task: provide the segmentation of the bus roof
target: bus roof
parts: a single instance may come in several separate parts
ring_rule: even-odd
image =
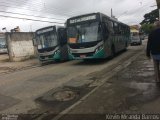
[[[63,26],[59,26],[55,25],[53,26],[49,26],[41,28],[37,30],[36,29],[36,34],[39,30],[40,31],[45,29],[54,28],[57,30],[59,28],[66,28]]]
[[[102,16],[106,17],[115,22],[125,25],[129,27],[127,24],[121,22],[114,18],[108,16],[102,13],[98,13],[102,15],[100,16]]]
[[[101,20],[102,17],[105,17],[111,20],[112,21],[122,24],[129,27],[128,25],[121,22],[117,20],[102,13],[98,12],[96,13],[90,13],[76,16],[72,17],[68,19],[67,18],[67,23],[68,25],[68,21],[71,20],[84,17],[89,16],[95,15],[99,15]],[[89,19],[89,18],[88,17],[88,19]],[[91,17],[91,19],[92,19],[92,18]]]

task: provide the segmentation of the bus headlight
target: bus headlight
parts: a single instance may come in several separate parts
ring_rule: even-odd
[[[100,45],[102,46],[99,46],[98,50],[99,48],[99,50],[103,49],[103,45]]]
[[[95,53],[96,53],[102,49],[103,49],[103,45],[99,46],[97,49],[96,47]]]
[[[69,49],[68,47],[68,52],[71,53],[70,47]]]
[[[60,52],[60,50],[56,50],[54,53],[54,55]]]
[[[95,53],[97,53],[99,51],[98,48],[96,48]]]

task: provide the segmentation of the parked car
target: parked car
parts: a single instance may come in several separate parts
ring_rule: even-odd
[[[145,36],[144,33],[140,32],[142,33],[139,33],[140,38],[141,40],[145,40]]]
[[[0,44],[0,54],[4,54],[8,53],[7,46],[5,45]]]
[[[135,31],[131,31],[131,43],[129,44],[134,45],[142,45],[142,38],[140,38],[139,32]]]

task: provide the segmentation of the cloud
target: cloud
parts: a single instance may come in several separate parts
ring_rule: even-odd
[[[118,17],[119,20],[127,24],[136,24],[140,23],[143,19],[143,15],[147,13],[156,8],[154,8],[149,6],[155,5],[157,1],[153,0],[133,0],[135,1],[127,0],[78,0],[80,1],[74,0],[26,0],[28,1],[23,0],[15,1],[17,0],[9,0],[11,1],[7,1],[11,7],[4,7],[3,10],[8,11],[15,12],[32,15],[41,16],[45,17],[62,19],[63,20],[59,20],[36,17],[31,16],[7,14],[5,12],[5,15],[20,17],[43,20],[47,21],[60,22],[65,22],[66,19],[70,17],[84,14],[89,13],[97,12],[101,12],[109,16],[111,15],[111,9],[112,7],[114,16]],[[9,29],[10,29],[16,26],[20,26],[20,28],[24,31],[30,31],[31,29],[34,31],[39,28],[51,25],[55,25],[53,24],[40,22],[36,22],[24,20],[13,19],[7,18],[3,18],[1,22],[3,22],[3,26],[5,26]],[[0,10],[2,10],[1,6]],[[4,13],[0,13],[1,15]],[[16,1],[15,3],[12,2]],[[0,5],[2,4],[1,2]]]

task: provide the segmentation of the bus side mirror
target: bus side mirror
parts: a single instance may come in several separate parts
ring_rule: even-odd
[[[123,33],[120,29],[118,33],[118,34],[122,34]]]
[[[101,27],[104,34],[103,35],[104,40],[107,40],[109,36],[110,33],[107,26],[107,23],[103,22]]]
[[[62,28],[58,30],[58,34],[60,42],[59,41],[60,45],[68,44],[67,43],[67,33],[66,29]]]
[[[63,45],[67,43],[67,38],[66,40],[64,39],[63,38],[60,42],[60,45]]]

